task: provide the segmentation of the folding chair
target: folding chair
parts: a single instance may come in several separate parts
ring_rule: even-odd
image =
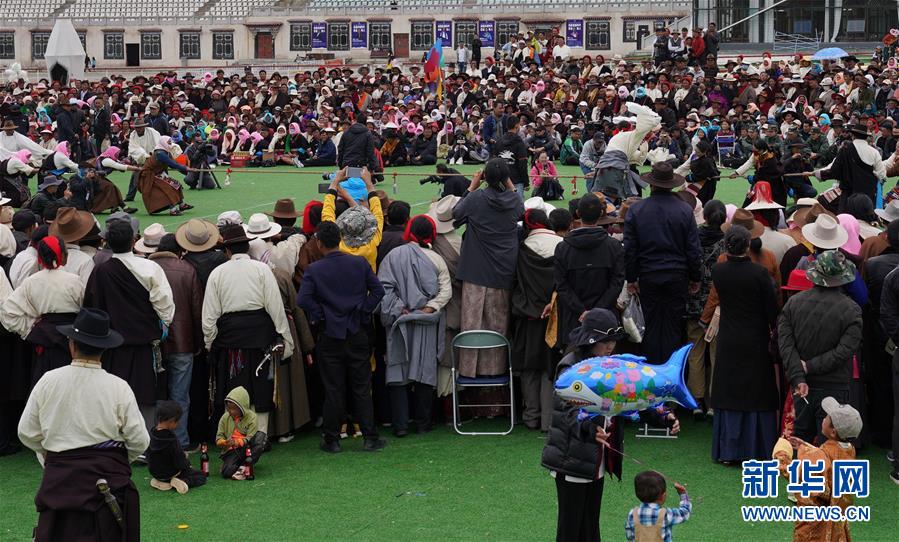
[[[473,330],[460,333],[452,340],[452,366],[451,373],[454,383],[452,392],[453,410],[453,425],[456,432],[461,435],[507,435],[513,431],[515,415],[514,408],[514,388],[511,363],[511,347],[509,342],[502,334],[488,330]],[[507,353],[508,367],[508,374],[486,377],[465,377],[458,374],[456,349],[488,350],[494,348],[505,348]],[[508,406],[510,410],[510,424],[508,430],[497,432],[474,432],[461,430],[460,408],[490,407],[488,406]],[[457,394],[461,389],[474,388],[504,387],[509,386],[509,402],[500,404],[460,404]]]
[[[732,134],[730,135],[716,135],[716,141],[718,149],[718,164],[720,168],[722,164],[723,156],[733,152],[736,144],[736,136]]]

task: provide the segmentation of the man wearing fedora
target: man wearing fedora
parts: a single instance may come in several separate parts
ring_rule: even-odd
[[[46,149],[42,147],[37,143],[21,133],[18,132],[18,127],[14,121],[9,118],[3,121],[2,127],[0,127],[0,149],[14,153],[23,149],[31,151],[36,157],[43,157],[51,153],[53,149]]]
[[[294,346],[276,278],[268,265],[251,259],[248,253],[251,239],[245,226],[230,224],[221,229],[222,243],[229,260],[213,270],[208,279],[202,309],[202,328],[206,347],[215,371],[215,409],[223,412],[225,396],[235,387],[242,386],[249,392],[249,397],[258,416],[259,430],[267,434],[269,414],[275,407],[273,376],[277,359],[291,357]]]
[[[867,143],[870,135],[865,127],[861,125],[850,125],[849,129],[853,138],[851,144],[842,145],[837,153],[836,157],[830,165],[815,171],[816,176],[821,180],[835,179],[839,181],[840,195],[839,211],[844,212],[849,196],[855,193],[860,193],[865,195],[875,202],[878,183],[886,179],[886,170],[880,150]]]
[[[192,219],[178,227],[175,233],[178,244],[185,252],[183,259],[195,268],[199,280],[204,290],[209,276],[214,269],[229,260],[222,250],[217,249],[221,237],[217,226],[209,221],[198,219]]]
[[[625,274],[629,294],[639,294],[646,324],[645,334],[641,345],[642,353],[651,363],[665,363],[672,352],[682,345],[685,339],[685,318],[688,293],[698,292],[701,275],[702,254],[697,227],[692,209],[671,190],[684,184],[685,178],[675,174],[670,163],[661,162],[654,165],[651,172],[643,175],[642,179],[652,187],[650,196],[633,204],[628,210],[624,226]]]
[[[110,327],[110,318],[104,311],[82,308],[72,325],[57,326],[57,330],[68,338],[72,361],[70,365],[47,372],[37,383],[29,398],[18,426],[18,435],[22,443],[36,453],[44,468],[41,484],[35,499],[39,516],[34,534],[35,540],[66,540],[76,536],[83,539],[136,541],[140,539],[140,517],[139,494],[132,480],[130,463],[148,447],[150,439],[134,395],[126,382],[103,369],[101,357],[106,350],[121,346],[124,338]],[[111,494],[115,502],[104,500]],[[102,478],[106,487],[98,485]]]
[[[84,307],[100,309],[109,314],[112,328],[124,337],[122,346],[106,351],[103,358],[104,368],[111,373],[126,380],[132,389],[148,427],[155,422],[155,405],[157,398],[157,376],[164,370],[160,344],[165,339],[173,319],[175,308],[171,288],[163,270],[157,263],[136,256],[133,252],[135,240],[131,224],[122,219],[108,223],[105,242],[113,254],[109,260],[95,266],[86,285]]]
[[[49,233],[62,239],[66,244],[68,256],[64,269],[79,276],[86,285],[94,267],[94,262],[92,258],[81,250],[78,242],[90,233],[95,226],[95,222],[92,214],[86,211],[80,211],[70,207],[63,207],[58,210],[56,218],[50,226]]]
[[[832,396],[842,403],[848,403],[853,356],[859,351],[862,335],[862,309],[844,293],[841,287],[854,282],[856,275],[855,266],[839,250],[829,250],[820,254],[807,270],[805,274],[814,285],[812,289],[793,295],[784,306],[778,325],[779,350],[784,363],[785,372],[792,388],[795,413],[794,431],[796,436],[810,443],[820,431],[821,423],[826,415],[820,404],[825,397]]]
[[[297,264],[300,250],[307,239],[300,229],[296,228],[296,221],[300,214],[296,209],[294,199],[284,198],[277,201],[272,212],[266,214],[271,217],[273,223],[280,231],[275,235],[267,239],[269,258],[268,263],[276,268],[281,269],[289,274],[293,274]]]
[[[43,217],[45,209],[50,205],[54,203],[61,207],[66,201],[59,192],[59,187],[65,182],[54,175],[46,175],[40,182],[37,193],[33,196],[28,204],[28,208],[32,210],[38,217]]]

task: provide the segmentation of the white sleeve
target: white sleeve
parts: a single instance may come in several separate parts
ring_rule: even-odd
[[[18,426],[18,437],[22,444],[35,452],[40,456],[46,453],[42,445],[43,437],[43,433],[40,422],[40,403],[43,392],[43,387],[40,380],[38,382],[28,398],[25,408],[21,416]]]
[[[684,162],[684,163],[679,166],[675,169],[674,173],[681,176],[687,176],[690,172],[690,166],[693,155],[691,154]]]
[[[265,307],[274,324],[276,330],[281,337],[284,344],[283,358],[287,358],[292,354],[294,346],[279,288],[273,272],[266,266],[264,271],[261,275]]]
[[[175,307],[173,299],[173,294],[169,283],[161,267],[154,263],[154,269],[150,279],[150,299],[155,311],[161,320],[167,325],[171,324],[174,316]]]
[[[425,250],[425,253],[436,267],[438,272],[438,281],[439,289],[437,295],[426,304],[427,307],[431,307],[436,311],[443,309],[452,297],[452,291],[451,278],[446,264],[443,258],[437,253],[430,250]]]
[[[879,180],[885,180],[887,177],[885,164],[880,155],[875,149],[875,153],[874,173]]]
[[[101,164],[104,167],[118,171],[127,171],[128,167],[124,164],[107,157],[102,159]]]
[[[7,168],[7,172],[11,174],[23,173],[27,175],[31,175],[36,170],[30,166],[24,163],[20,160],[15,158],[11,158],[8,162]]]
[[[73,172],[77,172],[79,168],[77,164],[68,157],[58,152],[54,156],[54,165],[58,168],[65,168]]]
[[[137,457],[145,452],[151,441],[146,427],[146,423],[142,416],[134,394],[130,387],[126,385],[120,387],[115,391],[119,399],[117,415],[120,431],[128,453],[129,462],[133,462]]]
[[[755,166],[756,158],[754,154],[748,158],[743,164],[736,169],[736,173],[740,176],[744,176],[747,172]]]
[[[0,324],[9,331],[18,335],[24,339],[30,332],[36,319],[41,314],[37,314],[37,310],[29,300],[28,295],[31,284],[27,283],[5,298],[0,308]]]
[[[222,313],[221,301],[217,293],[219,286],[218,282],[221,275],[213,271],[209,278],[203,301],[202,314],[202,327],[206,349],[210,350],[213,343],[217,335],[217,322]]]

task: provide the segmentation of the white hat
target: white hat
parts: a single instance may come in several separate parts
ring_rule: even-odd
[[[586,101],[582,101],[578,103],[579,108],[581,106],[588,107],[589,105]]]
[[[874,211],[877,215],[879,217],[886,222],[890,222],[899,219],[899,200],[892,200],[882,209],[875,209]]]
[[[280,233],[282,227],[278,223],[270,221],[268,216],[263,213],[254,213],[249,219],[247,224],[243,226],[247,236],[252,239],[264,239],[272,237]]]
[[[12,201],[11,198],[5,197],[4,198],[1,194],[0,197],[0,206],[3,206],[11,202]]]
[[[158,223],[153,223],[146,227],[143,233],[143,237],[135,243],[135,249],[139,252],[147,254],[156,252],[161,238],[168,233],[165,229],[164,226]]]
[[[530,198],[524,202],[524,207],[526,210],[531,209],[542,209],[548,215],[557,208],[544,201],[543,197],[536,196]]]
[[[431,204],[426,214],[433,219],[436,224],[436,230],[438,234],[445,234],[455,230],[454,226],[453,209],[462,198],[452,195],[448,195]]]
[[[399,129],[399,127],[393,122],[388,122],[385,126],[384,124],[384,129]]]
[[[814,223],[808,224],[802,227],[802,236],[817,248],[826,249],[835,249],[839,248],[845,244],[849,238],[849,234],[837,220],[836,218],[826,214],[822,214],[817,217]]]
[[[226,211],[219,214],[217,218],[216,225],[220,227],[231,224],[242,225],[243,221],[241,216],[239,212],[235,210],[230,211]]]
[[[821,80],[821,86],[832,86],[833,84],[833,79],[830,77],[826,77]]]

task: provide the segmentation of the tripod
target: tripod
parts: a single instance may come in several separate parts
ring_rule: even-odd
[[[204,189],[203,184],[203,175],[208,174],[213,180],[217,189],[223,189],[217,178],[213,169],[210,164],[208,156],[204,155],[201,162],[196,166],[191,166],[202,171],[196,172],[197,176],[197,189],[200,190]]]

